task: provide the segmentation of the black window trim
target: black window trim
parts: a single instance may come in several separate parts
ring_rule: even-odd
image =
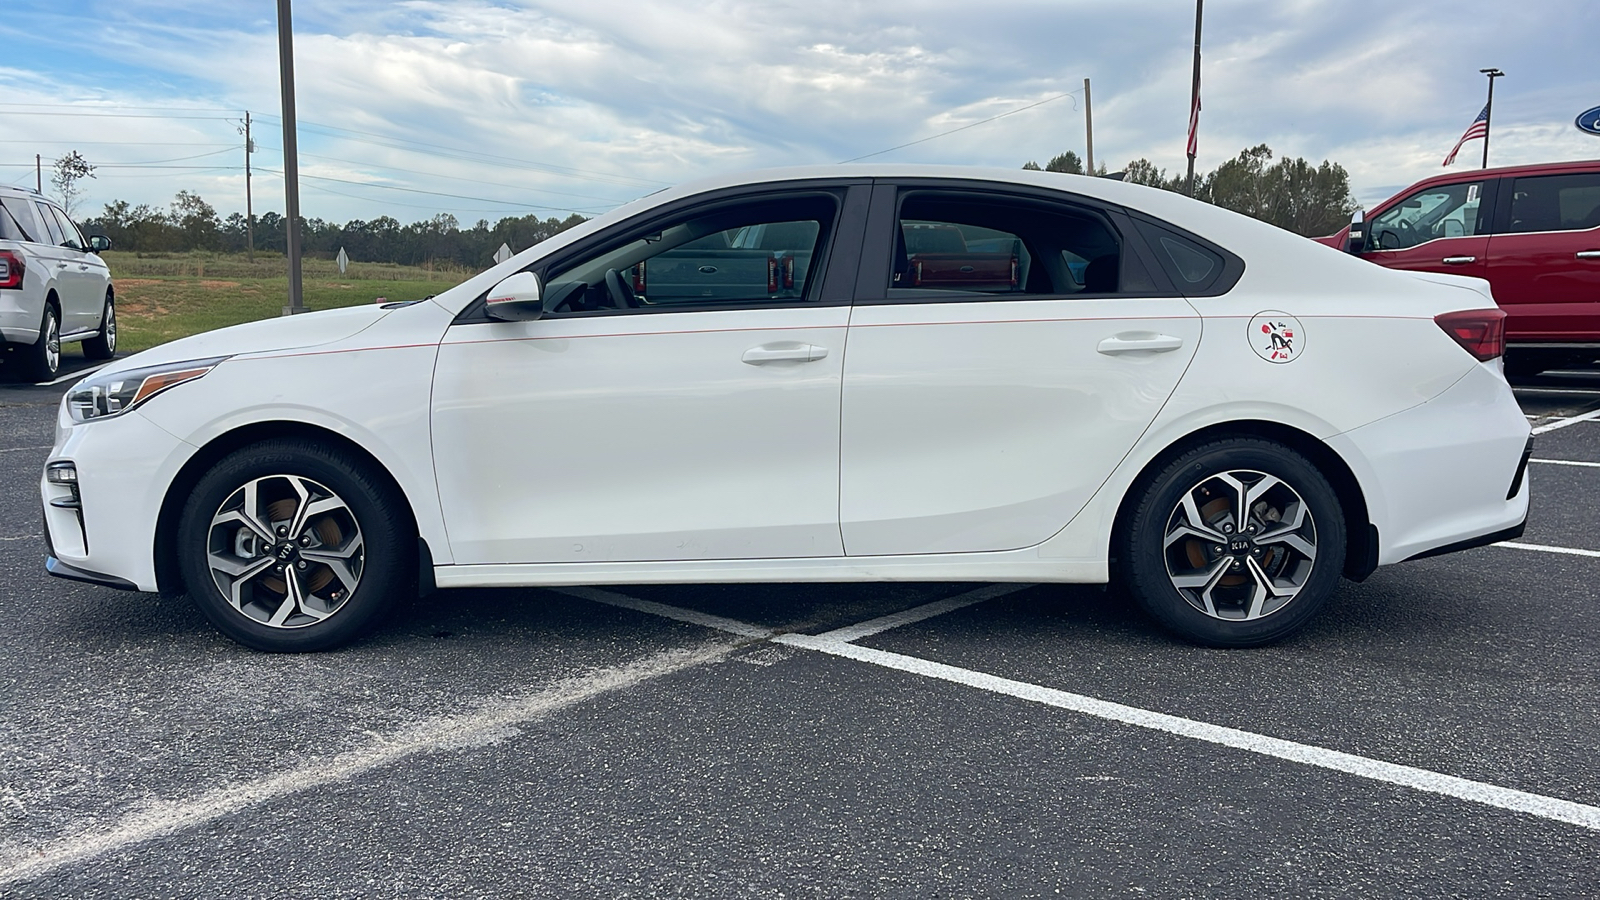
[[[670,202],[650,211],[645,218],[629,218],[545,256],[518,270],[536,273],[542,285],[547,285],[550,272],[592,255],[626,243],[652,231],[687,212],[741,202],[831,194],[836,198],[835,218],[813,264],[813,271],[820,270],[821,278],[809,278],[806,298],[762,302],[726,301],[621,309],[605,309],[549,314],[548,318],[565,320],[620,315],[654,314],[848,306],[859,260],[871,179],[839,178],[769,182],[741,185],[702,193]],[[479,324],[497,321],[484,314],[487,288],[457,315],[451,325]],[[815,299],[809,299],[815,286]]]
[[[1121,206],[1083,195],[1027,185],[972,179],[908,178],[881,178],[875,182],[856,290],[855,305],[897,305],[939,303],[979,303],[1087,299],[1169,299],[1182,296],[1159,267],[1152,266],[1153,259]],[[973,194],[1068,207],[1103,219],[1124,247],[1133,249],[1132,257],[1155,286],[1155,290],[1106,293],[994,293],[905,288],[889,289],[890,274],[893,268],[894,232],[905,195],[923,191]],[[1123,253],[1124,278],[1131,255]]]

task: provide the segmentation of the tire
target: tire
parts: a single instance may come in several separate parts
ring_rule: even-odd
[[[1186,451],[1133,489],[1131,512],[1114,545],[1121,586],[1166,629],[1201,645],[1231,648],[1260,646],[1282,639],[1305,625],[1325,604],[1338,584],[1344,564],[1346,531],[1343,510],[1328,480],[1304,456],[1282,445],[1253,437],[1215,440]],[[1241,528],[1240,493],[1247,499]]]
[[[311,441],[278,438],[243,448],[219,460],[195,485],[180,517],[177,545],[178,560],[188,594],[208,620],[222,632],[245,646],[272,652],[308,652],[337,648],[364,634],[415,589],[415,533],[398,492],[363,463],[337,448]]]
[[[105,301],[100,329],[95,336],[84,340],[81,345],[85,358],[92,360],[104,360],[113,358],[116,348],[116,325],[114,297],[108,292]]]
[[[59,313],[52,303],[46,302],[42,316],[39,337],[35,343],[21,348],[25,379],[33,381],[52,381],[59,373],[61,358]]]

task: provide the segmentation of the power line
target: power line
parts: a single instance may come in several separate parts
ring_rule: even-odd
[[[157,119],[174,120],[190,119],[194,120],[227,121],[226,117],[216,116],[160,115],[144,114],[44,112],[35,112],[31,111],[24,113],[10,113],[13,115],[107,118]]]
[[[117,104],[113,106],[96,106],[77,103],[22,103],[0,102],[0,108],[17,108],[76,109],[125,109],[151,111],[204,112],[238,112],[232,108],[215,108],[176,106],[144,106]]]
[[[152,146],[227,147],[237,148],[237,144],[171,141],[101,141],[64,139],[60,140],[52,139],[0,139],[0,144],[53,144],[82,145]]]
[[[395,146],[398,142],[450,152],[425,154],[476,162],[509,163],[528,168],[546,171],[570,177],[587,177],[591,180],[608,181],[635,187],[661,187],[669,183],[576,168],[484,153],[374,133],[349,129],[301,120],[299,124],[301,128],[315,131],[319,129],[336,133],[329,136],[341,137],[345,134],[364,135],[382,140],[377,141],[351,137],[345,139],[385,146],[409,152],[424,153],[409,147]],[[262,113],[261,118],[277,118],[268,113]]]
[[[841,161],[841,164],[858,161],[936,139],[981,125],[1037,107],[1082,92],[1082,88],[1061,94],[997,115],[934,135],[902,144],[897,146]]]
[[[300,157],[347,163],[354,165],[459,181],[518,190],[524,190],[577,198],[595,200],[619,205],[627,200],[566,192],[545,188],[486,181],[441,173],[416,170],[361,161],[300,152]],[[281,151],[281,148],[257,144],[264,149]]]
[[[359,186],[478,202],[491,203],[526,209],[535,209],[562,212],[584,212],[592,210],[583,210],[570,207],[558,207],[446,193],[406,187],[368,182],[362,182],[325,176],[317,176],[300,173],[300,178],[354,185]],[[258,171],[266,172],[283,177],[283,172],[259,167]]]

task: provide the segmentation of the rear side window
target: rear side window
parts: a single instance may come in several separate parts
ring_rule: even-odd
[[[1159,264],[1177,289],[1186,296],[1212,296],[1221,294],[1232,288],[1243,271],[1243,262],[1236,256],[1186,233],[1142,217],[1135,217],[1137,225]]]
[[[1114,294],[1125,290],[1122,245],[1115,232],[1098,214],[1074,207],[1020,198],[971,192],[912,191],[902,195],[889,288],[894,291],[934,291],[966,294],[1031,295]]]
[[[14,198],[0,198],[0,205],[5,212],[0,217],[6,220],[6,224],[20,229],[22,235],[16,239],[40,243],[48,243],[48,233],[41,226],[35,214],[34,206],[30,201]]]
[[[1584,230],[1600,227],[1600,172],[1516,178],[1514,182],[1509,233],[1519,233],[1570,230]]]
[[[38,214],[38,218],[43,222],[44,231],[49,235],[49,243],[58,246],[62,245],[66,239],[60,228],[59,224],[55,219],[49,208],[42,204],[35,203],[34,207]],[[41,243],[45,242],[41,234]]]

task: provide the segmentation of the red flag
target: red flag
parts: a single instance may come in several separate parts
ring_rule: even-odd
[[[1197,142],[1198,122],[1201,106],[1199,96],[1197,92],[1193,98],[1191,113],[1188,130],[1186,155],[1191,158],[1197,156]]]

